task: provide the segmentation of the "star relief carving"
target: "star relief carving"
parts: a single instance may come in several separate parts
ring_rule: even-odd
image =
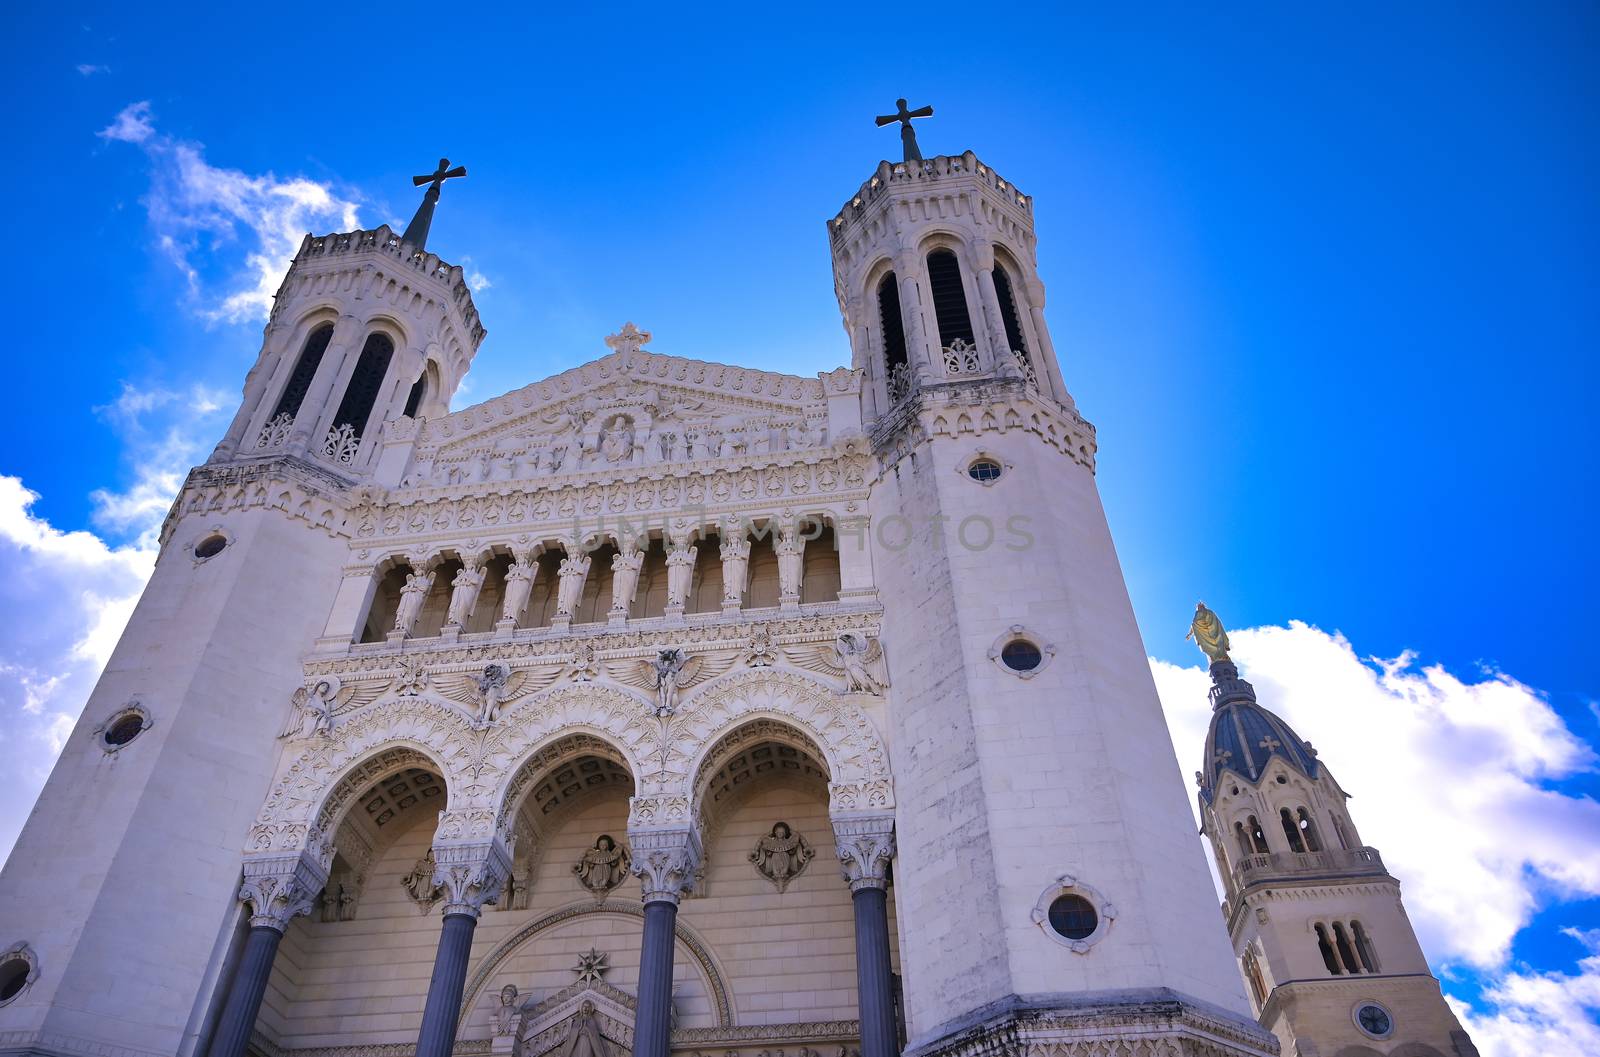
[[[578,964],[571,969],[577,976],[577,981],[585,983],[601,983],[605,974],[610,968],[607,964],[607,954],[592,947],[588,952],[580,955]]]

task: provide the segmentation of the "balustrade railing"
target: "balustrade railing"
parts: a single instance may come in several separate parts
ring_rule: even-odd
[[[281,412],[264,425],[257,437],[254,447],[258,450],[280,447],[286,443],[292,431],[293,419],[287,412]]]
[[[330,429],[319,451],[323,459],[341,465],[352,465],[360,445],[361,438],[350,423],[346,423]]]
[[[1269,879],[1328,874],[1371,875],[1387,873],[1377,849],[1368,846],[1354,849],[1333,849],[1314,852],[1296,852],[1253,854],[1242,858],[1235,866],[1233,873],[1236,885],[1241,887]]]
[[[950,345],[941,348],[941,354],[946,375],[950,377],[964,377],[979,373],[981,365],[977,348],[958,337]]]

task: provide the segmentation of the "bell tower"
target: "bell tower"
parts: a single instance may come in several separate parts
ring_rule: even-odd
[[[1363,843],[1347,807],[1348,796],[1313,750],[1287,723],[1257,702],[1253,686],[1239,676],[1219,620],[1201,604],[1193,633],[1210,658],[1212,717],[1205,746],[1204,769],[1197,774],[1202,831],[1209,838],[1226,893],[1223,912],[1252,1005],[1263,1025],[1279,1037],[1284,1057],[1327,1057],[1346,1052],[1397,1051],[1475,1057],[1478,1051],[1443,998],[1405,912],[1397,880],[1387,870],[1377,850]]]
[[[1131,1052],[1203,1043],[1209,1053],[1267,1054],[1275,1043],[1254,1021],[1234,972],[1146,657],[1095,483],[1095,434],[1070,397],[1044,315],[1044,286],[1036,272],[1034,200],[971,151],[922,157],[909,122],[932,110],[905,108],[878,123],[901,123],[904,158],[882,163],[827,224],[837,295],[862,387],[862,423],[879,468],[864,523],[840,545],[868,550],[882,602],[897,803],[894,877],[909,1055],[976,1054],[995,1046],[1126,1045]]]
[[[391,486],[401,481],[419,419],[442,414],[485,335],[461,270],[424,248],[436,182],[406,237],[384,227],[304,238],[275,301],[239,410],[208,462],[191,470],[161,530],[161,547],[150,579],[0,875],[0,934],[30,966],[26,979],[4,996],[4,1043],[26,1053],[197,1054],[242,1053],[255,1010],[228,1015],[226,979],[247,975],[262,942],[274,941],[325,879],[326,865],[305,861],[292,899],[256,899],[254,915],[239,909],[244,844],[272,776],[290,699],[302,683],[302,659],[323,629],[350,555],[348,513],[365,485]],[[424,183],[456,176],[444,166]]]

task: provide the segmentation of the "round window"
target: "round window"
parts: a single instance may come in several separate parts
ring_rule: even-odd
[[[1000,657],[1002,662],[1006,667],[1018,672],[1028,672],[1038,668],[1042,661],[1042,653],[1034,643],[1025,639],[1016,639],[1006,644],[1001,650]]]
[[[140,734],[145,728],[143,716],[135,712],[119,718],[106,729],[103,736],[106,744],[112,747],[119,747],[128,743]]]
[[[28,981],[32,965],[23,957],[13,957],[0,964],[0,1002],[8,1001],[19,994]]]
[[[1387,1010],[1375,1003],[1367,1003],[1358,1007],[1355,1016],[1358,1026],[1367,1034],[1377,1037],[1385,1037],[1393,1031],[1392,1018]]]
[[[209,535],[196,544],[194,548],[195,557],[202,560],[211,558],[220,553],[228,544],[227,538],[218,532]]]
[[[1048,920],[1052,929],[1058,934],[1070,940],[1082,940],[1093,934],[1098,924],[1098,917],[1092,904],[1080,895],[1066,894],[1055,899],[1050,905],[1048,911]]]
[[[987,483],[996,480],[1001,476],[1003,471],[1001,465],[992,459],[980,458],[970,464],[967,471],[969,476],[976,481]]]

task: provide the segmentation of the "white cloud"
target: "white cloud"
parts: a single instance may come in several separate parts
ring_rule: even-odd
[[[1363,660],[1344,638],[1296,621],[1289,626],[1230,631],[1234,658],[1264,704],[1316,745],[1322,759],[1352,798],[1351,812],[1365,842],[1380,849],[1389,868],[1404,881],[1407,910],[1429,957],[1448,974],[1456,966],[1485,981],[1486,1029],[1507,1042],[1496,1051],[1479,1044],[1485,1056],[1566,1052],[1512,1045],[1519,1032],[1559,1001],[1578,1002],[1594,988],[1600,960],[1591,956],[1578,977],[1521,973],[1507,968],[1513,938],[1538,908],[1552,901],[1600,896],[1600,802],[1552,789],[1550,781],[1593,769],[1594,750],[1573,734],[1541,693],[1500,672],[1484,670],[1475,681],[1462,679],[1437,666],[1417,667],[1415,655]],[[1198,770],[1209,713],[1205,670],[1151,661],[1184,773]]]
[[[148,101],[127,106],[100,136],[105,139],[139,144],[150,159],[153,183],[145,202],[159,249],[183,274],[199,313],[209,320],[236,323],[265,318],[286,271],[306,231],[353,230],[359,227],[356,204],[337,196],[329,185],[301,177],[282,179],[269,172],[258,176],[208,164],[202,146],[156,132]],[[207,279],[213,269],[225,273],[213,283]]]
[[[1577,974],[1523,970],[1507,973],[1484,991],[1484,1004],[1493,1010],[1479,1010],[1467,1002],[1450,1002],[1484,1057],[1589,1057],[1600,1052],[1600,934],[1600,930],[1567,929],[1563,932],[1581,944],[1588,953],[1578,961]]]
[[[6,786],[8,810],[0,813],[0,859],[8,853],[15,837],[115,643],[153,566],[156,551],[145,543],[114,547],[89,531],[62,532],[31,511],[38,497],[16,477],[0,475],[0,567],[7,569],[7,619],[0,622],[0,738],[7,750],[0,754],[0,781]]]
[[[85,77],[89,77],[97,74],[110,72],[110,68],[104,65],[90,64],[78,64],[75,68],[79,74]]]
[[[139,144],[147,141],[155,134],[151,119],[151,105],[149,101],[141,101],[130,104],[122,110],[108,127],[96,134],[108,140]]]

